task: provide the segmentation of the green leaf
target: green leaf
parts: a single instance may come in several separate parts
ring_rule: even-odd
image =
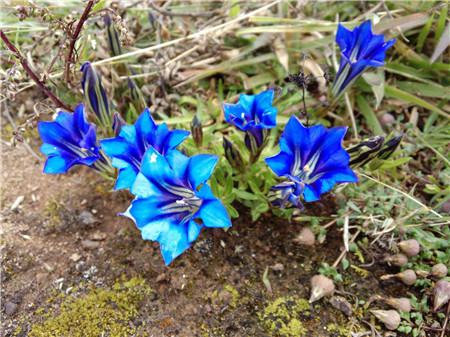
[[[380,135],[384,134],[384,132],[378,119],[376,115],[369,105],[366,100],[362,95],[358,95],[356,100],[360,112],[364,117],[369,127],[375,135]]]
[[[433,21],[434,17],[434,13],[431,13],[430,18],[429,16],[428,20],[422,29],[418,37],[417,42],[417,51],[420,52],[422,51],[424,44],[429,34]]]
[[[448,119],[450,119],[450,115],[437,107],[426,101],[418,97],[397,88],[387,85],[385,87],[385,93],[387,96],[399,99],[409,103],[417,105],[429,110],[435,112]]]
[[[400,89],[410,93],[414,95],[437,98],[450,98],[450,93],[449,89],[436,84],[426,83],[420,83],[409,81],[400,81],[395,83]]]
[[[384,96],[384,86],[385,80],[384,71],[381,69],[377,69],[379,70],[375,73],[364,73],[362,76],[365,80],[371,87],[374,94],[376,98],[376,104],[375,109],[378,109]]]

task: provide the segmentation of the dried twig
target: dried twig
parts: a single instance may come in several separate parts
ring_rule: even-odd
[[[444,322],[442,332],[440,337],[444,337],[447,329],[447,325],[449,320],[450,312],[450,302],[447,307],[446,317]]]
[[[0,30],[0,36],[3,41],[7,47],[15,56],[19,61],[24,69],[31,78],[38,86],[44,94],[48,97],[59,107],[64,109],[68,111],[73,111],[72,109],[55,96],[40,78],[36,74],[31,68],[26,60],[17,48],[11,42],[3,31],[4,30]]]
[[[75,48],[75,44],[78,38],[84,23],[87,19],[92,8],[95,2],[95,0],[90,0],[86,6],[80,18],[73,34],[72,34],[70,43],[65,62],[65,79],[69,84],[70,82],[70,64],[72,63],[73,59],[73,53]]]

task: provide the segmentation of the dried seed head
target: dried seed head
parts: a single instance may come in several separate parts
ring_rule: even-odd
[[[371,310],[371,313],[386,326],[387,329],[392,330],[396,330],[400,324],[401,318],[398,312],[394,310]]]
[[[442,263],[440,263],[433,266],[431,271],[431,275],[438,278],[442,278],[446,276],[447,276],[448,270],[447,266]]]
[[[329,278],[322,275],[316,275],[311,278],[311,295],[309,300],[310,304],[320,299],[325,296],[330,296],[334,294],[335,288],[333,281]]]
[[[381,124],[385,126],[389,126],[393,124],[395,122],[395,118],[392,114],[386,113],[382,115],[380,119]]]
[[[394,298],[390,297],[390,298],[383,299],[385,303],[398,310],[404,312],[410,312],[411,310],[411,303],[409,299],[407,298]]]
[[[303,227],[300,232],[298,236],[293,240],[294,242],[301,245],[312,246],[315,244],[315,236],[311,229],[307,227]]]
[[[404,284],[408,285],[412,285],[416,282],[417,278],[416,274],[413,270],[409,269],[406,270],[397,274],[396,273],[396,277],[400,279]]]
[[[415,282],[417,278],[416,274],[413,270],[409,269],[408,269],[404,271],[396,274],[392,274],[386,275],[381,276],[381,280],[387,280],[393,278],[397,278],[401,280],[404,284],[409,285],[413,285]]]
[[[391,265],[397,266],[400,267],[405,265],[408,263],[408,259],[406,255],[400,253],[391,256],[387,256],[384,260],[386,262]]]
[[[418,255],[420,251],[420,245],[417,240],[413,239],[410,239],[410,240],[401,241],[398,245],[401,250],[408,256],[410,257]]]
[[[436,311],[450,300],[450,282],[449,282],[445,280],[441,280],[437,282],[436,282],[433,293],[434,297],[433,310]]]

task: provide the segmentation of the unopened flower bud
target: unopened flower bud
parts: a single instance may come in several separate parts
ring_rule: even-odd
[[[361,142],[350,148],[346,149],[350,156],[350,167],[354,168],[363,166],[369,162],[375,157],[382,146],[384,141],[384,136],[375,136]]]
[[[381,276],[381,280],[387,280],[393,278],[397,278],[407,285],[412,285],[416,282],[417,278],[416,274],[413,270],[409,269],[408,269],[404,271],[396,274],[385,275]]]
[[[441,280],[437,282],[436,282],[433,293],[434,297],[433,310],[436,311],[450,300],[450,282],[449,282],[445,280]]]
[[[120,113],[116,112],[115,112],[113,116],[113,121],[112,126],[115,136],[118,136],[122,128],[122,126],[126,125],[126,124],[125,120],[121,117]]]
[[[399,135],[392,138],[385,142],[382,148],[377,155],[378,158],[384,160],[388,159],[395,151],[398,147],[403,137],[403,135]]]
[[[119,37],[119,35],[111,18],[109,14],[104,15],[104,22],[106,27],[107,33],[107,35],[108,45],[112,56],[116,56],[122,54],[121,45]]]
[[[410,312],[411,310],[411,303],[409,299],[407,298],[394,298],[390,297],[390,298],[383,299],[385,303],[398,310],[404,312]]]
[[[202,124],[199,118],[195,115],[192,120],[191,123],[191,133],[195,143],[198,146],[196,147],[201,147],[203,140],[203,135]]]
[[[431,275],[437,278],[442,278],[446,276],[447,276],[448,270],[447,266],[442,263],[440,263],[433,266],[431,271]]]
[[[90,62],[85,62],[80,69],[83,73],[81,84],[85,98],[90,108],[96,115],[101,124],[106,127],[111,127],[111,119],[108,100],[104,89],[101,81],[101,77],[97,73],[93,67]]]
[[[321,275],[316,275],[311,278],[311,295],[309,300],[310,304],[320,299],[325,296],[330,296],[334,294],[335,288],[333,281],[329,278],[325,276]]]
[[[371,313],[379,320],[383,323],[388,330],[396,330],[400,324],[401,318],[398,312],[394,310],[371,310]]]
[[[406,256],[406,255],[400,253],[391,256],[387,256],[384,260],[386,262],[391,265],[397,266],[400,267],[405,265],[408,263],[408,259]]]
[[[232,167],[238,170],[242,171],[244,168],[244,162],[241,154],[237,147],[227,138],[223,135],[223,145],[225,156],[228,161]]]
[[[128,77],[128,87],[130,91],[130,93],[132,104],[137,112],[139,112],[144,111],[147,106],[143,93],[132,78]]]
[[[402,242],[398,243],[398,247],[408,256],[410,257],[418,255],[420,251],[420,245],[417,240],[413,239],[409,239],[411,240],[400,241]]]
[[[307,227],[303,227],[300,232],[299,235],[292,241],[294,242],[301,245],[309,246],[313,246],[315,243],[315,236],[311,229]]]

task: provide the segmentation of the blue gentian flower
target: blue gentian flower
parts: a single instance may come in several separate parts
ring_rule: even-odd
[[[149,147],[152,147],[161,154],[164,155],[169,151],[177,147],[190,133],[184,130],[176,130],[170,131],[165,123],[157,125],[154,121],[148,108],[139,117],[134,125],[122,125],[118,137],[101,140],[101,146],[104,152],[112,158],[112,166],[119,169],[119,173],[115,187],[116,190],[121,189],[131,188],[140,169],[142,159],[144,154]]]
[[[79,104],[73,113],[60,111],[55,120],[50,122],[46,122],[42,121],[38,123],[38,130],[43,143],[40,149],[42,153],[48,157],[44,168],[44,173],[52,174],[65,173],[73,166],[79,164],[91,166],[100,158],[99,149],[96,138],[96,129],[95,125],[87,122],[83,104]]]
[[[255,95],[250,95],[240,94],[239,101],[235,104],[230,104],[226,103],[223,105],[225,118],[227,122],[235,126],[242,131],[246,132],[245,141],[246,146],[254,156],[258,156],[263,146],[268,133],[268,130],[276,126],[276,122],[277,108],[272,105],[274,97],[274,89],[270,89]]]
[[[218,227],[225,228],[231,226],[231,221],[225,208],[222,204],[213,194],[206,182],[210,177],[217,162],[217,157],[212,155],[196,155],[189,158],[176,150],[171,151],[164,156],[159,153],[155,148],[150,147],[146,152],[142,161],[141,170],[136,179],[131,191],[136,197],[124,215],[130,217],[141,231],[143,239],[147,240],[158,241],[165,263],[169,264],[175,258],[185,251],[198,236],[203,227]]]
[[[81,66],[81,70],[83,74],[81,83],[83,92],[86,100],[90,108],[96,115],[101,125],[107,128],[111,127],[111,117],[108,99],[106,93],[102,84],[100,75],[96,71],[90,62],[86,62]]]
[[[339,96],[342,93],[369,67],[378,67],[383,66],[386,55],[386,51],[397,41],[393,39],[386,41],[384,39],[384,35],[377,35],[372,33],[371,21],[369,20],[363,23],[352,31],[339,24],[336,36],[336,43],[340,46],[341,54],[340,66],[335,79],[332,92],[335,97]]]
[[[300,198],[302,197],[307,202],[318,201],[321,195],[331,190],[335,184],[340,183],[357,182],[357,177],[349,166],[349,155],[342,146],[342,141],[347,129],[343,127],[337,127],[328,129],[320,125],[305,128],[297,117],[292,116],[289,120],[280,139],[280,153],[272,157],[266,158],[266,162],[273,172],[279,176],[288,178],[288,181],[274,187],[275,190],[281,190],[284,201],[288,201],[297,206],[301,205]]]

